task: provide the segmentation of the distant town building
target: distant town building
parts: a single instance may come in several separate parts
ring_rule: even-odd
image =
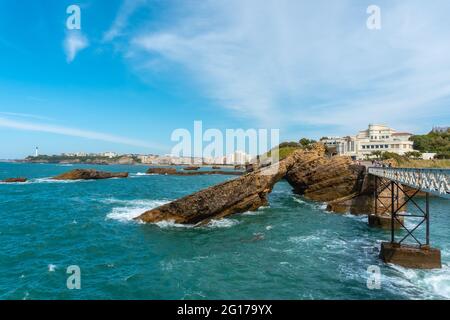
[[[238,150],[231,154],[227,155],[226,159],[226,163],[228,164],[241,165],[245,164],[251,161],[251,156],[242,151],[240,151]]]
[[[354,159],[360,160],[372,155],[374,151],[392,152],[403,155],[407,152],[415,151],[413,148],[413,141],[408,140],[413,134],[405,132],[399,132],[385,125],[370,124],[368,129],[360,131],[357,135],[353,136],[340,137],[322,138],[321,140],[334,154],[341,155],[350,156]]]
[[[104,157],[113,158],[118,156],[118,154],[114,152],[105,152],[101,155]]]

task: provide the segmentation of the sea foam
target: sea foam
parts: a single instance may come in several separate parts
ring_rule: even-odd
[[[107,214],[106,218],[116,220],[123,222],[131,221],[146,211],[150,210],[159,206],[166,204],[169,201],[163,200],[121,200],[112,198],[102,200],[103,203],[118,204],[121,206],[114,207],[111,212]]]

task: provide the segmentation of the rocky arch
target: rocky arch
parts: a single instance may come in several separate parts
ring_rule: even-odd
[[[191,224],[206,223],[211,219],[215,219],[238,213],[255,210],[260,207],[268,204],[267,197],[277,182],[284,178],[290,183],[296,193],[301,194],[310,199],[329,203],[328,209],[340,212],[349,211],[353,213],[369,213],[373,202],[369,179],[365,172],[365,166],[354,165],[349,157],[326,157],[324,145],[317,144],[309,150],[299,150],[277,164],[251,172],[238,178],[210,187],[146,212],[135,219],[150,223],[168,220],[183,224]]]

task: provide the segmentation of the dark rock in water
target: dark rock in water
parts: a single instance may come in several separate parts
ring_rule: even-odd
[[[293,186],[294,192],[303,195],[307,198],[313,200],[328,202],[328,208],[338,212],[371,213],[369,204],[373,202],[371,184],[367,177],[364,166],[355,165],[349,157],[336,157],[330,158],[325,155],[325,147],[321,144],[315,144],[310,149],[298,150],[279,162],[267,167],[251,168],[255,171],[246,174],[239,178],[216,185],[146,212],[135,219],[150,223],[165,220],[172,220],[177,223],[189,224],[206,223],[211,219],[221,218],[232,214],[255,210],[262,206],[267,205],[267,196],[272,190],[275,183],[284,178]]]
[[[120,178],[128,178],[128,172],[122,172],[116,173],[100,171],[89,169],[76,169],[57,176],[51,179],[58,180],[95,180],[99,179]]]
[[[149,174],[161,174],[166,175],[185,176],[189,176],[210,175],[241,175],[242,173],[243,172],[227,171],[216,171],[218,170],[210,171],[202,171],[186,172],[182,172],[178,171],[174,168],[149,168],[146,173]]]
[[[208,175],[242,175],[243,173],[244,172],[230,171],[223,171],[215,170],[213,171],[206,171],[186,172],[177,172],[173,175],[184,176],[189,176]]]
[[[236,170],[242,170],[245,168],[241,165],[235,165],[234,168]]]
[[[27,181],[27,178],[24,178],[21,177],[17,178],[9,178],[2,180],[1,181],[1,182],[6,183],[22,183]]]
[[[212,166],[213,171],[214,170],[218,170],[222,168],[219,166]]]
[[[145,172],[148,174],[176,174],[177,172],[176,168],[150,168]]]
[[[190,171],[195,171],[200,169],[200,167],[198,166],[188,166],[184,168],[183,169],[183,170]]]

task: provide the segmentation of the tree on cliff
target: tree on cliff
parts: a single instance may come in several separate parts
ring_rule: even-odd
[[[414,149],[415,149],[421,152],[432,152],[437,153],[437,158],[441,158],[450,159],[450,128],[445,132],[435,132],[433,131],[425,135],[415,135],[410,138],[414,143]]]

